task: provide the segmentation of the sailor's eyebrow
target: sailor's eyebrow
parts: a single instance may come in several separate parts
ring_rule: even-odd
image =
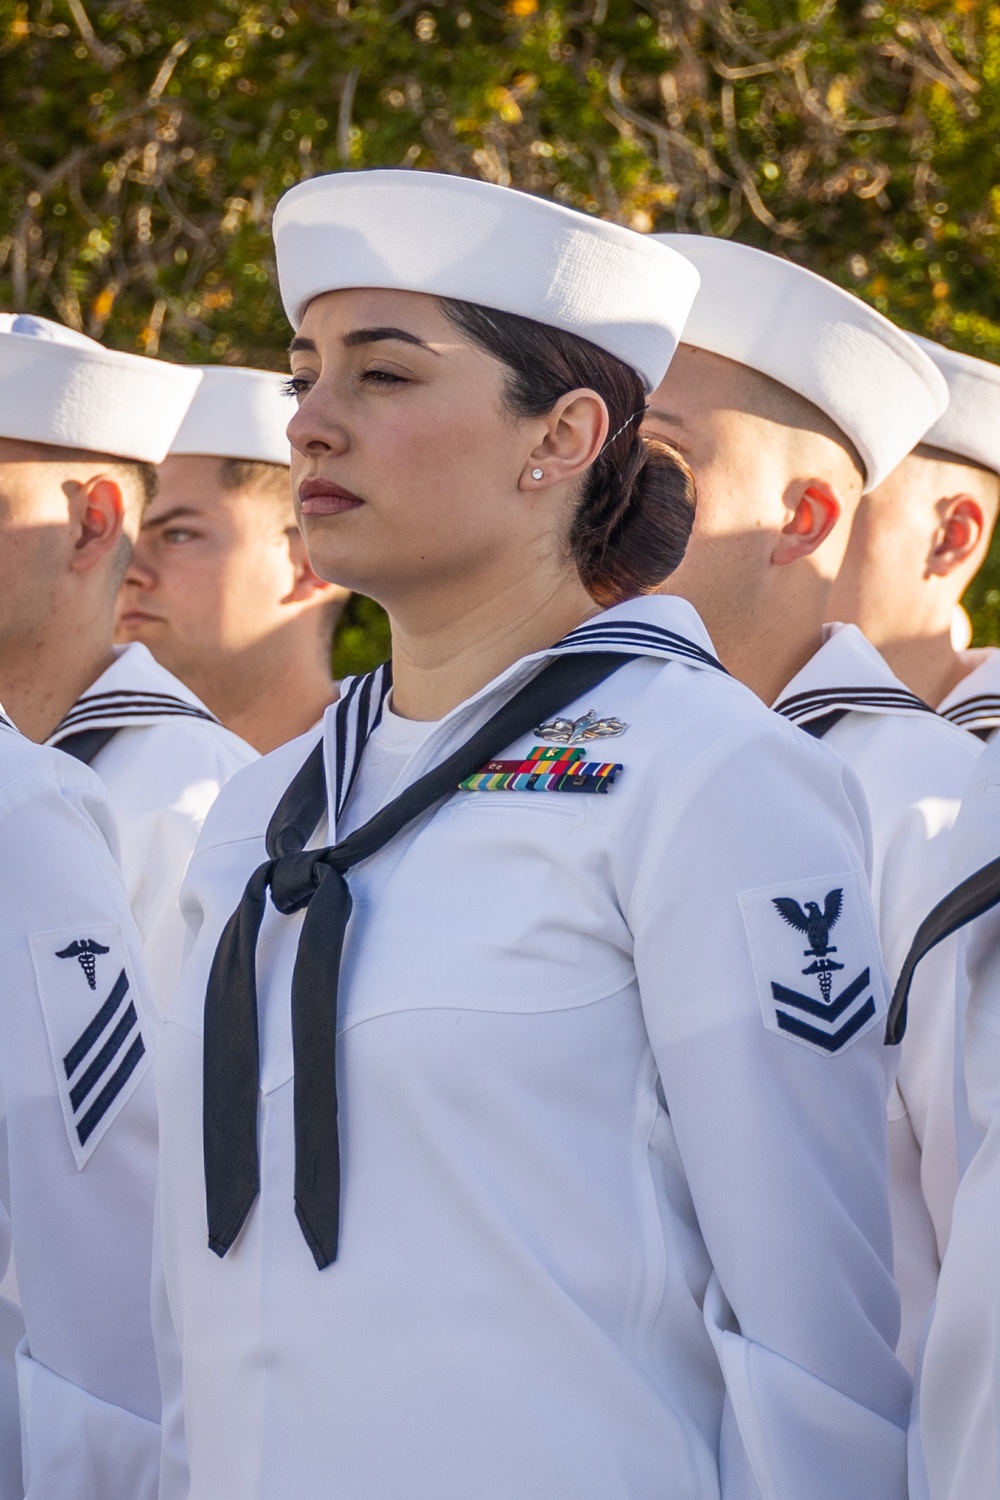
[[[385,341],[398,341],[421,349],[437,356],[439,352],[425,341],[414,334],[400,328],[389,326],[376,326],[356,329],[342,336],[342,342],[345,348],[354,348]],[[289,354],[300,352],[317,353],[317,347],[314,341],[308,338],[297,336],[289,345]]]
[[[682,418],[674,414],[658,408],[648,407],[645,414],[646,420],[653,419],[662,421],[670,425],[683,428],[685,424]]]
[[[342,341],[345,347],[352,348],[367,344],[388,341],[399,341],[435,354],[438,352],[422,339],[406,330],[390,326],[378,326],[356,329],[343,336]]]
[[[142,525],[143,530],[162,527],[182,518],[199,518],[204,516],[205,512],[195,507],[181,505],[173,508],[162,515],[144,521]]]

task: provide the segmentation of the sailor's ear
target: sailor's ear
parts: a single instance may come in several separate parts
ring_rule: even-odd
[[[121,485],[113,474],[99,474],[86,480],[68,479],[63,486],[68,498],[71,523],[74,529],[74,549],[71,565],[72,571],[85,572],[98,565],[115,550],[123,534],[126,511],[126,501]]]
[[[343,604],[350,596],[350,591],[337,584],[331,583],[321,577],[312,566],[305,541],[297,526],[290,526],[285,530],[293,573],[292,585],[283,597],[280,603],[305,603],[334,602],[338,600]]]
[[[987,523],[982,504],[973,496],[964,492],[941,501],[938,510],[938,524],[933,547],[927,561],[927,570],[930,575],[943,577],[970,560],[977,551],[986,531]]]
[[[834,488],[825,480],[812,479],[793,485],[785,498],[785,504],[791,512],[790,518],[782,528],[771,555],[772,562],[779,565],[789,564],[811,554],[827,539],[843,513],[843,505]]]

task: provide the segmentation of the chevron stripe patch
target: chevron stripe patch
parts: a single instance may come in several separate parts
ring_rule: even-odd
[[[33,934],[31,944],[39,995],[69,1142],[78,1170],[82,1170],[137,1086],[151,1060],[136,1006],[123,936],[116,926],[101,926],[81,932],[74,929]]]
[[[790,882],[782,887],[744,892],[739,897],[756,980],[762,1018],[766,1029],[781,1038],[803,1045],[828,1058],[840,1053],[875,1026],[887,1009],[888,995],[868,898],[854,872]]]

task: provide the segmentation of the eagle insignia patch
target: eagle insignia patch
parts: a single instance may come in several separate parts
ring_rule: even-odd
[[[855,873],[792,883],[779,890],[742,892],[740,902],[751,951],[764,1023],[768,1030],[830,1057],[840,1052],[871,1028],[886,1010],[887,992],[868,900]]]
[[[139,1084],[152,1059],[143,1028],[127,949],[121,929],[114,925],[93,928],[83,937],[79,929],[34,933],[30,939],[39,1002],[48,1039],[57,1092],[65,1122],[69,1146],[79,1171],[83,1168]]]

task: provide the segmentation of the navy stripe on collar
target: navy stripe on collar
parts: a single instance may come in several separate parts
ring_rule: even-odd
[[[335,711],[335,747],[336,757],[334,818],[340,817],[358,773],[363,752],[368,739],[382,717],[385,700],[392,683],[391,662],[386,662],[371,672],[352,680],[346,693],[338,700]]]
[[[637,647],[654,652],[658,650],[675,657],[679,656],[727,672],[721,662],[702,647],[679,633],[641,621],[598,619],[576,628],[555,645],[554,650],[587,649],[619,645],[624,649],[633,650]]]
[[[144,719],[166,717],[192,717],[215,724],[219,722],[208,710],[169,694],[122,690],[117,692],[85,695],[68,712],[49,737],[49,743],[67,733],[91,725],[102,725],[113,719]]]
[[[965,728],[976,727],[994,727],[1000,723],[1000,695],[980,694],[961,701],[947,708],[939,710],[940,716],[955,724]]]
[[[853,709],[878,709],[889,712],[924,712],[934,714],[934,710],[916,695],[904,689],[887,686],[883,687],[840,687],[793,694],[774,705],[774,710],[795,723],[800,723],[839,708],[849,711]]]

